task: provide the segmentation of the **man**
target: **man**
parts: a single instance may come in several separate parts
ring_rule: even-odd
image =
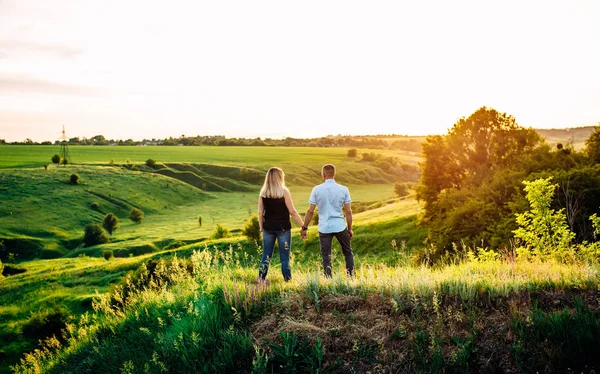
[[[330,278],[332,274],[331,256],[332,252],[332,243],[334,236],[342,247],[342,252],[345,258],[347,274],[352,277],[355,272],[353,254],[350,242],[353,237],[352,226],[352,221],[351,200],[348,188],[338,184],[334,180],[336,173],[334,165],[328,164],[323,166],[322,171],[323,183],[313,188],[309,200],[310,206],[306,213],[301,233],[302,238],[306,239],[308,226],[314,214],[315,207],[318,207],[319,221],[318,227],[323,267],[325,276]],[[343,212],[345,212],[345,218]]]

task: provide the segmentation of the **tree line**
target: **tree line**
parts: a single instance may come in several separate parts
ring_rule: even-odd
[[[281,139],[263,138],[228,138],[222,135],[204,136],[183,136],[176,138],[171,137],[162,139],[147,139],[136,141],[132,139],[120,140],[108,139],[101,135],[97,135],[90,138],[81,137],[72,137],[65,142],[70,145],[95,145],[104,146],[108,145],[123,146],[157,145],[168,146],[261,146],[316,147],[351,147],[377,149],[397,149],[416,152],[420,152],[422,140],[418,138],[391,134],[391,135],[354,136],[346,135],[329,136],[317,138],[296,138],[288,137]],[[30,139],[20,142],[7,143],[4,139],[0,139],[0,144],[27,145],[60,145],[64,141],[58,140],[54,142],[46,141],[39,143]]]

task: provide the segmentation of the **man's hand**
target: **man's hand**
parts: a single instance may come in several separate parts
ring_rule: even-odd
[[[354,235],[352,230],[350,229],[348,230],[349,234],[351,240],[352,239]]]
[[[301,237],[304,241],[305,239],[306,241],[308,234],[307,230],[301,230]]]

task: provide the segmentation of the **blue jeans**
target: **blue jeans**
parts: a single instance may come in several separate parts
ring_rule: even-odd
[[[291,234],[290,230],[279,230],[275,231],[267,230],[263,230],[262,237],[263,235],[263,253],[259,271],[259,278],[264,280],[268,272],[269,265],[272,258],[275,245],[275,241],[277,238],[282,273],[285,281],[289,281],[291,278],[291,271],[289,262],[290,258],[291,242]]]

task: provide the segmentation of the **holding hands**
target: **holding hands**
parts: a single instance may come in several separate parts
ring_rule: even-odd
[[[301,238],[304,240],[306,240],[308,236],[307,226],[302,226],[300,234],[301,234]]]

